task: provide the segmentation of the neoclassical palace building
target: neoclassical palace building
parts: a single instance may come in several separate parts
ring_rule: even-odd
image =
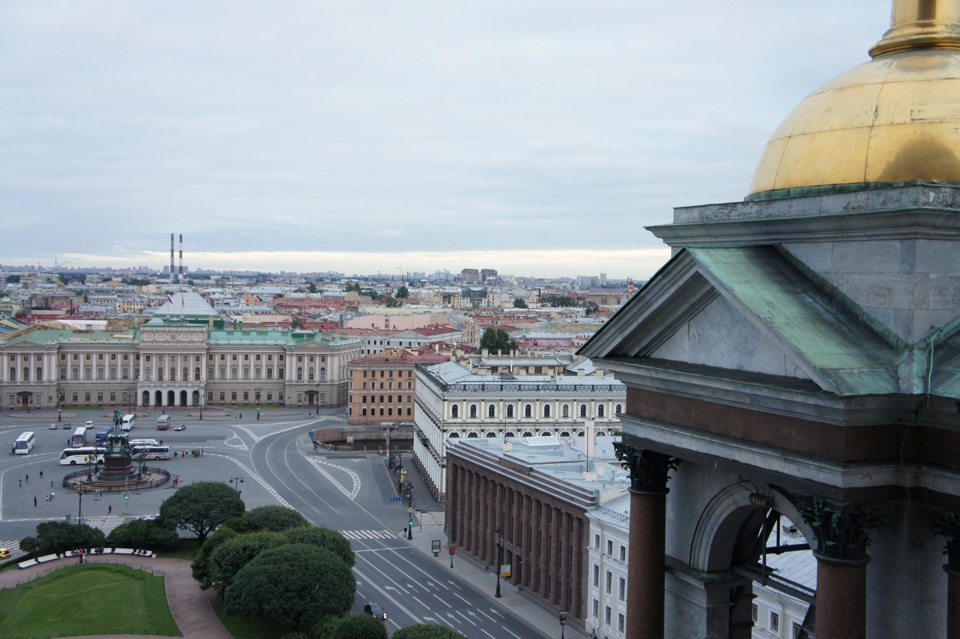
[[[118,330],[78,330],[47,324],[36,325],[9,335],[0,344],[0,409],[22,409],[109,405],[175,407],[197,407],[213,405],[256,404],[279,406],[345,405],[349,386],[348,364],[362,355],[362,340],[309,331],[237,330],[230,326],[197,294],[181,293],[158,311],[154,318],[138,328]]]

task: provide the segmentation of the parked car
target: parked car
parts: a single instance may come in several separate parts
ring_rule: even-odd
[[[52,423],[49,425],[49,429],[51,430],[55,430],[58,428],[58,424],[54,423]]]
[[[382,621],[387,621],[387,614],[380,605],[374,602],[370,602],[364,605],[364,612],[371,615],[375,618]]]
[[[186,430],[186,425],[184,424],[180,424],[174,427],[174,431],[182,431]]]

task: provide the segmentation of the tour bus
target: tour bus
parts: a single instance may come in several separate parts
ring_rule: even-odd
[[[35,434],[31,431],[27,431],[20,434],[15,441],[15,454],[20,455],[28,454],[33,448],[35,441]]]
[[[161,444],[158,440],[150,438],[144,439],[130,439],[128,443],[131,447],[142,446],[157,446]]]
[[[142,455],[144,460],[167,460],[171,459],[171,450],[170,446],[164,445],[153,445],[140,444],[131,446],[135,457]]]
[[[113,431],[113,427],[111,425],[110,427],[106,427],[98,431],[95,436],[95,443],[98,447],[106,444],[110,435]]]
[[[76,428],[70,439],[69,443],[71,447],[76,448],[87,446],[87,427],[81,426]]]
[[[136,420],[136,416],[133,414],[123,415],[121,425],[121,429],[125,431],[129,431],[133,429],[135,425]]]
[[[161,415],[157,421],[157,430],[168,430],[169,428],[171,417],[170,415]]]
[[[68,448],[62,451],[60,458],[60,465],[66,465],[102,464],[104,460],[104,455],[106,451],[105,447],[87,447],[77,448]]]

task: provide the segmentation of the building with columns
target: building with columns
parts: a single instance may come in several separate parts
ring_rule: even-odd
[[[446,530],[450,543],[456,544],[458,553],[466,553],[493,570],[499,565],[508,568],[500,574],[506,582],[519,586],[558,612],[566,609],[569,621],[582,628],[589,611],[587,603],[588,583],[601,582],[599,568],[591,569],[586,557],[591,532],[587,514],[600,505],[624,496],[628,479],[614,457],[612,437],[588,437],[581,438],[535,437],[462,439],[451,441],[448,447]]]
[[[960,1],[896,0],[891,28],[870,52],[873,59],[841,75],[806,98],[772,136],[743,202],[676,209],[673,224],[650,229],[673,249],[672,259],[579,352],[612,371],[628,387],[620,456],[631,477],[627,636],[653,639],[666,637],[749,638],[754,579],[744,570],[765,554],[790,550],[770,547],[768,531],[783,516],[793,522],[818,561],[815,599],[797,634],[820,639],[960,637],[960,463],[956,454],[960,424],[960,142]]]
[[[598,435],[608,435],[619,429],[619,414],[624,404],[627,389],[612,376],[571,355],[541,354],[518,357],[482,354],[462,354],[459,360],[430,365],[416,364],[414,461],[436,497],[442,500],[446,486],[446,448],[448,440],[461,438],[554,436],[563,437],[582,437],[585,433],[584,423],[588,419],[594,420]]]
[[[349,394],[348,363],[361,356],[362,342],[334,334],[318,334],[310,331],[236,330],[221,319],[196,293],[177,293],[177,299],[141,327],[111,331],[76,329],[61,324],[37,325],[3,335],[0,344],[0,408],[21,409],[85,406],[197,407],[215,405],[258,404],[278,406],[345,405]]]

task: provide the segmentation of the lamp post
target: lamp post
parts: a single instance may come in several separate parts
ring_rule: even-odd
[[[202,421],[203,419],[203,407],[204,397],[204,393],[201,389],[200,398],[199,396],[200,404],[200,411],[199,420]]]
[[[320,384],[319,379],[316,383],[315,408],[315,412],[318,417],[320,414],[320,408],[321,404],[320,399]]]
[[[567,617],[567,610],[561,609],[559,613],[559,621],[561,628],[561,639],[564,639],[564,628],[566,623]]]
[[[408,484],[407,493],[408,498],[409,502],[408,511],[408,532],[407,539],[412,540],[413,515],[414,511],[413,504],[413,488],[411,484]]]
[[[255,391],[255,396],[257,404],[257,409],[256,407],[257,412],[256,419],[260,420],[261,411],[260,404],[261,389],[257,388]]]
[[[236,490],[238,496],[242,493],[238,485],[245,482],[241,476],[231,476],[228,483],[231,483]]]
[[[497,577],[495,596],[497,598],[501,598],[501,570],[503,559],[503,531],[499,527],[496,532],[498,538],[497,543],[498,554]]]
[[[57,421],[60,422],[62,421],[62,396],[61,394],[58,398],[58,417]]]
[[[82,524],[82,498],[84,490],[82,486],[77,488],[78,498],[78,526]]]

